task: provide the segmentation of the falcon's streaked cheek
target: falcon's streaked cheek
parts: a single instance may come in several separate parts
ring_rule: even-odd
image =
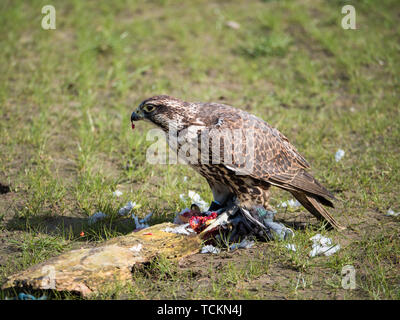
[[[161,112],[160,114],[153,114],[151,117],[151,119],[155,124],[160,125],[164,124],[165,121],[164,116]]]

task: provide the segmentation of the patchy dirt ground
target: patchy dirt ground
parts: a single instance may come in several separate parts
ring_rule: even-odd
[[[97,298],[149,299],[153,298],[234,299],[400,299],[400,269],[399,216],[388,216],[388,209],[399,212],[400,176],[399,148],[400,134],[399,109],[399,3],[391,0],[374,3],[359,1],[354,3],[357,14],[357,30],[343,30],[341,25],[343,1],[209,1],[206,6],[202,1],[151,1],[141,4],[122,1],[104,2],[92,1],[76,2],[54,1],[57,14],[57,30],[42,30],[39,17],[42,9],[40,3],[7,0],[0,3],[0,137],[0,283],[9,275],[83,244],[91,246],[113,237],[130,232],[135,228],[132,218],[118,216],[118,209],[129,201],[139,203],[134,213],[141,217],[154,211],[152,224],[173,220],[175,213],[190,205],[181,201],[179,195],[195,189],[205,201],[211,202],[211,193],[205,180],[183,165],[153,165],[146,161],[146,151],[153,141],[146,139],[150,124],[139,124],[133,133],[130,127],[130,114],[142,100],[152,95],[164,93],[191,101],[220,101],[252,112],[283,132],[312,165],[312,172],[339,200],[331,214],[349,228],[341,233],[325,231],[303,208],[279,212],[278,219],[297,230],[293,242],[300,250],[293,252],[285,249],[286,242],[258,243],[254,248],[215,255],[195,255],[178,263],[161,258],[133,274],[134,286],[115,284]],[[329,257],[309,258],[310,237],[320,232],[342,246],[340,251]],[[357,290],[343,290],[341,270],[347,264],[355,267]],[[275,207],[290,198],[289,194],[275,190],[270,204]],[[88,217],[99,211],[106,213],[108,218],[94,225],[88,225]],[[343,159],[337,163],[333,157],[338,149],[346,150]],[[239,28],[229,28],[229,21],[238,22]],[[121,197],[112,196],[115,190],[124,191]]]

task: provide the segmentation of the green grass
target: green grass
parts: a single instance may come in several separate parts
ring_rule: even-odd
[[[0,7],[0,183],[11,187],[11,192],[0,195],[0,281],[11,274],[83,243],[89,244],[127,233],[135,227],[131,220],[118,217],[117,210],[128,201],[136,201],[140,206],[136,213],[141,216],[154,211],[154,223],[173,220],[174,213],[185,207],[178,195],[193,189],[209,202],[212,197],[206,181],[184,165],[152,165],[146,162],[146,149],[153,142],[145,140],[150,124],[140,123],[133,132],[130,128],[130,114],[143,99],[156,94],[167,94],[191,101],[220,101],[252,112],[283,132],[312,165],[314,175],[340,199],[332,215],[350,228],[342,234],[309,228],[297,231],[293,242],[300,250],[291,252],[278,242],[260,244],[254,249],[238,253],[226,253],[228,262],[219,267],[220,258],[213,256],[203,257],[198,271],[195,267],[183,268],[178,263],[162,259],[149,265],[147,270],[134,273],[134,286],[117,285],[97,298],[149,299],[154,298],[219,298],[266,299],[270,298],[317,299],[400,299],[399,218],[385,216],[386,210],[400,211],[399,113],[400,55],[398,18],[400,7],[396,1],[230,1],[147,1],[142,3],[126,1],[52,1],[57,13],[57,30],[41,30],[41,9],[47,1],[6,1]],[[330,257],[308,258],[310,237],[319,231],[343,246],[338,253]],[[357,14],[357,30],[342,30],[341,25],[341,7],[349,2],[355,6]],[[349,263],[357,269],[357,290],[349,291],[341,289],[341,268]],[[87,218],[99,210],[107,213],[109,218],[92,226],[88,225]],[[288,194],[274,191],[272,206],[290,198]],[[334,155],[339,147],[347,152],[340,162],[335,162]],[[240,24],[240,29],[229,28],[226,23],[232,20]],[[117,189],[125,193],[117,199],[111,193]]]

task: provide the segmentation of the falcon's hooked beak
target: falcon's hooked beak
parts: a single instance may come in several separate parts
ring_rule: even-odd
[[[142,111],[139,106],[139,108],[131,114],[131,123],[132,131],[135,127],[135,124],[132,122],[137,121],[144,119],[144,115],[143,111]]]
[[[143,111],[139,108],[131,114],[131,122],[136,121],[142,120],[144,117]]]

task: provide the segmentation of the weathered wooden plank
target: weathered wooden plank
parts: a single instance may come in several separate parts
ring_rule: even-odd
[[[149,227],[138,232],[133,232],[127,235],[114,238],[109,240],[95,248],[84,248],[70,251],[31,267],[24,271],[10,276],[3,285],[1,289],[16,288],[24,288],[38,290],[49,289],[79,293],[85,296],[95,293],[101,292],[101,289],[115,281],[133,281],[131,272],[134,265],[150,261],[161,254],[171,259],[180,258],[198,252],[202,240],[195,234],[189,236],[161,231],[167,227],[174,227],[172,223],[164,223]]]

